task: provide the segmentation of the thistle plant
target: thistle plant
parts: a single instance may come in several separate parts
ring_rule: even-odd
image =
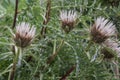
[[[119,42],[114,40],[108,39],[103,43],[103,47],[104,46],[101,50],[102,55],[103,54],[105,59],[110,59],[115,57],[115,56],[119,57],[120,53],[120,48],[118,43]]]
[[[115,63],[113,73],[115,74],[115,78],[118,79],[119,79],[119,74],[118,61],[119,60],[115,59],[112,58],[115,58],[115,56],[118,58],[120,54],[120,49],[117,38],[117,30],[114,24],[110,21],[109,20],[102,17],[98,17],[95,21],[93,25],[90,29],[91,41],[95,43],[100,44],[100,46],[102,46],[100,53],[103,54],[104,57],[102,58],[106,59],[110,59],[110,60],[113,59],[114,60],[111,60]]]
[[[114,40],[108,39],[103,43],[104,48],[103,48],[101,53],[104,54],[104,58],[109,59],[116,57],[114,56],[119,57],[120,55],[120,48],[118,43],[119,42]]]
[[[102,54],[104,54],[104,58],[107,59],[113,60],[112,61],[113,66],[112,64],[113,69],[113,72],[115,76],[113,76],[117,79],[119,79],[119,70],[118,63],[118,59],[120,56],[120,48],[118,42],[118,41],[113,40],[109,39],[107,40],[103,43],[104,48],[105,46],[106,48],[105,47],[103,51],[102,50]]]
[[[0,3],[0,80],[39,80],[80,80],[112,80],[116,78],[119,80],[119,60],[120,54],[119,39],[116,28],[117,28],[119,32],[119,13],[120,8],[115,6],[111,7],[107,6],[107,4],[103,6],[104,0],[18,0],[2,0]],[[33,47],[29,47],[32,43],[35,37],[36,28],[28,23],[20,21],[26,21],[31,23],[35,25],[39,32],[37,34]],[[96,18],[92,26],[93,18]],[[17,22],[22,22],[17,25],[16,27]],[[62,31],[57,27],[61,27]],[[76,24],[79,23],[77,28]],[[9,79],[8,76],[8,71],[9,73]],[[105,17],[98,17],[103,16]],[[106,19],[109,18],[110,20]],[[63,35],[62,30],[64,33]],[[74,30],[74,32],[71,31]],[[80,16],[79,14],[80,11]],[[12,40],[11,38],[12,35]],[[12,46],[12,51],[11,49]]]
[[[91,39],[93,42],[101,44],[102,43],[108,39],[109,38],[113,36],[116,36],[117,35],[116,32],[117,31],[115,25],[113,23],[106,19],[101,17],[100,17],[96,19],[94,24],[93,25],[90,30],[91,32]]]
[[[63,30],[67,33],[68,33],[75,27],[76,23],[76,21],[78,17],[76,12],[72,10],[68,11],[66,10],[62,10],[60,13],[60,18],[62,26],[61,24],[61,26]]]
[[[16,45],[17,46],[23,48],[24,48],[30,45],[33,39],[34,39],[35,33],[35,29],[33,25],[31,29],[30,26],[30,24],[28,23],[22,22],[21,24],[20,22],[16,28],[16,33],[14,37],[14,41]]]
[[[16,27],[16,32],[14,36],[14,40],[15,44],[14,48],[15,50],[15,55],[14,56],[12,69],[9,75],[9,76],[8,80],[13,80],[14,78],[14,76],[16,68],[16,65],[17,63],[20,68],[22,57],[23,52],[23,48],[24,48],[30,45],[32,41],[34,38],[36,29],[35,29],[33,25],[31,28],[29,23],[21,22],[23,23],[19,23]]]

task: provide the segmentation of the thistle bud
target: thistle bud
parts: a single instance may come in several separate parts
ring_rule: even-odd
[[[116,41],[109,39],[107,39],[103,44],[103,46],[107,48],[104,48],[101,50],[101,53],[104,54],[104,58],[105,58],[109,59],[114,57],[116,55],[118,57],[119,57],[120,51],[119,45]]]
[[[60,13],[60,18],[62,25],[62,29],[67,33],[69,33],[75,26],[77,18],[77,13],[76,12],[71,10],[69,11],[62,10]]]
[[[34,38],[36,29],[35,29],[33,25],[31,28],[29,23],[21,22],[23,23],[19,23],[16,27],[16,33],[14,37],[15,44],[20,47],[23,48],[29,46],[27,45],[31,45],[30,44],[33,39]]]
[[[97,18],[95,22],[91,28],[90,32],[91,30],[91,38],[93,42],[98,43],[102,43],[110,37],[112,36],[116,36],[117,35],[116,32],[117,31],[115,25],[113,25],[113,23],[104,18],[101,17]]]
[[[114,54],[110,52],[110,51],[105,48],[102,48],[101,50],[101,54],[103,54],[105,60],[106,59],[110,59],[114,58]]]

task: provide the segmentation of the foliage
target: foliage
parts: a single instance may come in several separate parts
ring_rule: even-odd
[[[99,45],[95,45],[89,46],[89,30],[93,23],[94,19],[100,16],[102,16],[111,20],[112,20],[120,32],[120,21],[119,23],[120,17],[120,5],[116,6],[110,4],[106,4],[110,1],[105,2],[104,0],[51,0],[51,7],[50,20],[46,26],[47,27],[46,38],[43,38],[41,34],[41,30],[43,26],[43,22],[45,19],[46,8],[47,4],[47,0],[19,0],[17,15],[18,13],[16,21],[17,20],[16,24],[20,23],[21,22],[27,22],[36,27],[36,36],[32,43],[29,47],[25,48],[23,52],[22,65],[16,69],[15,76],[15,80],[58,80],[74,65],[76,65],[75,69],[70,73],[67,77],[68,80],[115,80],[113,76],[115,76],[114,75],[110,66],[112,65],[111,62],[107,62],[103,60],[101,60],[101,56],[97,53],[99,53]],[[14,45],[13,34],[15,33],[15,29],[12,29],[13,21],[14,18],[15,0],[0,0],[0,80],[7,80],[11,68],[14,55],[12,46]],[[65,33],[61,28],[61,24],[59,18],[59,12],[63,9],[68,9],[66,10],[72,9],[77,11],[78,17],[78,24],[69,34],[65,34]],[[55,58],[49,65],[46,63],[48,59],[53,53],[57,52],[57,56]]]

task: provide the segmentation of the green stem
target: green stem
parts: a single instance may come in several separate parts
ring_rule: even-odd
[[[64,42],[64,40],[62,40],[57,50],[55,51],[54,52],[48,59],[47,62],[47,64],[50,64],[54,59],[57,55],[62,46]]]
[[[21,65],[22,56],[23,48],[19,48],[19,52],[18,63],[19,68]]]
[[[16,66],[20,58],[21,61],[22,55],[21,57],[22,51],[21,47],[20,49],[19,47],[17,52],[16,50],[16,54],[14,55],[13,64],[12,68],[9,74],[8,80],[14,80],[15,70],[16,72]]]
[[[90,41],[85,49],[85,52],[89,60],[91,58],[90,53],[89,55],[88,51],[90,48],[90,47],[93,43]]]

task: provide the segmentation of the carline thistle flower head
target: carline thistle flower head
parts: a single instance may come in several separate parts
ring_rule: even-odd
[[[104,48],[101,51],[102,54],[104,54],[104,58],[109,59],[113,58],[116,54],[118,58],[120,56],[120,48],[118,42],[110,39],[108,39],[103,44],[103,46],[108,48],[111,49],[111,50],[108,50],[108,49]],[[114,51],[114,53],[111,52]],[[113,50],[111,51],[111,50]]]
[[[117,31],[115,25],[113,25],[113,23],[104,18],[100,17],[98,18],[97,18],[95,22],[91,28],[91,38],[93,42],[97,43],[101,43],[108,39],[108,38],[112,36],[116,36],[117,35],[116,32]]]
[[[21,22],[23,23],[19,23],[16,27],[16,33],[14,37],[15,44],[18,46],[23,48],[29,46],[27,45],[31,45],[30,44],[33,39],[35,35],[36,27],[35,29],[33,25],[31,28],[29,23]]]
[[[75,26],[77,18],[77,13],[76,12],[72,10],[68,11],[66,10],[62,10],[60,13],[60,18],[62,25],[62,29],[67,33],[69,33]]]

